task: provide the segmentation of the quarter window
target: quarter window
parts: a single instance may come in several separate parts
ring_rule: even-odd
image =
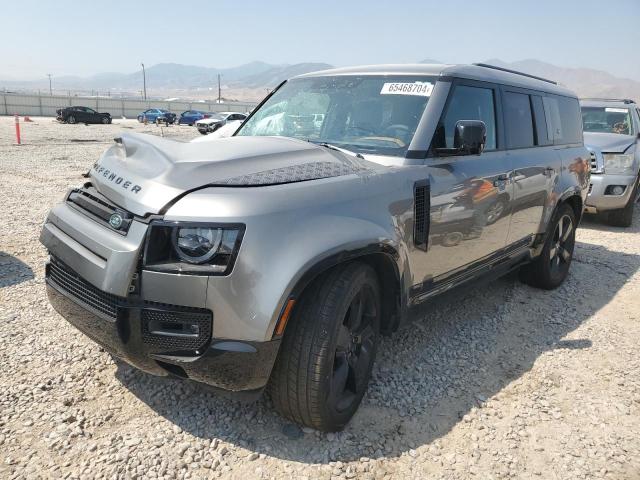
[[[534,146],[534,133],[531,106],[529,95],[512,92],[505,92],[504,99],[504,107],[506,138],[507,148],[525,148]]]
[[[546,96],[543,100],[548,125],[552,127],[548,130],[552,135],[553,144],[558,145],[576,143],[582,142],[582,124],[579,104],[577,99],[573,98],[557,96]]]
[[[494,94],[493,89],[460,85],[455,87],[446,112],[434,135],[433,148],[453,148],[456,123],[461,120],[480,120],[485,123],[487,135],[485,150],[496,150],[496,131]]]

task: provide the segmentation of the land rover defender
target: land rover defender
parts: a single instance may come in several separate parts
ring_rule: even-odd
[[[469,281],[518,269],[524,282],[549,290],[560,285],[568,273],[589,183],[589,153],[583,145],[578,98],[573,93],[547,80],[486,65],[386,65],[335,69],[302,75],[282,83],[256,108],[233,136],[209,142],[184,143],[154,136],[122,133],[92,166],[88,182],[72,190],[50,211],[40,237],[51,255],[45,273],[49,301],[62,316],[112,354],[149,373],[183,378],[253,397],[267,387],[277,411],[295,422],[325,431],[342,429],[354,414],[366,390],[381,334],[390,334],[438,294]]]

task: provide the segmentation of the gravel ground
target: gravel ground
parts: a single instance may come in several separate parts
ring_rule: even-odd
[[[83,174],[121,128],[160,134],[160,128],[123,120],[107,126],[60,125],[47,118],[23,125],[24,146],[13,146],[13,118],[0,117],[0,180],[4,218],[0,226],[0,478],[364,478],[460,478],[623,479],[640,478],[640,360],[638,356],[640,289],[640,208],[631,229],[615,229],[587,217],[579,231],[574,262],[567,282],[555,292],[539,291],[520,284],[514,276],[457,291],[436,300],[425,317],[383,341],[368,394],[351,424],[340,434],[322,434],[289,424],[272,411],[268,398],[248,405],[228,400],[192,384],[150,376],[113,361],[109,355],[65,322],[46,302],[43,277],[46,252],[36,239],[47,211]],[[165,127],[165,136],[188,139],[200,136],[192,127]]]

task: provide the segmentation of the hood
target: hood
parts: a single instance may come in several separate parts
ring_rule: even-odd
[[[303,141],[282,137],[236,137],[222,138],[214,142],[188,143],[165,139],[157,136],[131,133],[117,138],[115,145],[109,148],[91,168],[90,175],[93,184],[99,192],[121,207],[137,215],[159,213],[174,199],[189,191],[208,186],[235,187],[254,187],[283,184],[353,174],[365,174],[375,169],[385,168],[350,155]]]
[[[609,153],[624,153],[630,146],[636,142],[636,136],[609,133],[591,132],[584,132],[584,142],[586,146],[594,147],[602,152]]]

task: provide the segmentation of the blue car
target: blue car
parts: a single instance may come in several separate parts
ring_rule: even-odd
[[[158,121],[169,124],[173,124],[176,119],[176,114],[164,109],[157,109],[153,108],[145,111],[141,113],[137,116],[138,121],[142,123],[146,117],[147,122],[154,123]]]
[[[189,110],[181,113],[177,124],[183,125],[184,124],[191,126],[195,124],[199,120],[206,118],[210,118],[213,114],[212,112],[207,112],[195,110]]]

